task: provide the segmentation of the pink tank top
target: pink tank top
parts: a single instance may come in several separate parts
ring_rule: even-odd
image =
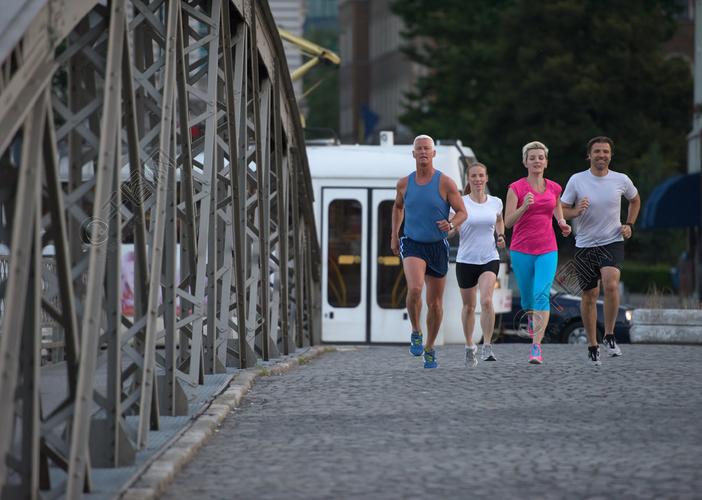
[[[527,210],[513,227],[510,249],[516,251],[533,255],[539,255],[558,250],[552,223],[554,209],[562,191],[561,186],[545,178],[546,188],[544,193],[539,193],[530,186],[526,178],[522,178],[510,184],[509,188],[513,190],[518,199],[517,208],[522,206],[525,195],[530,192],[534,195],[534,202]]]

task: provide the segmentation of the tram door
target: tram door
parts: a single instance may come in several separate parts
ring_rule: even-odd
[[[367,342],[367,328],[368,232],[368,189],[322,188],[322,340],[326,342]]]
[[[405,306],[407,288],[400,257],[393,254],[390,247],[393,205],[396,194],[395,189],[372,189],[371,194],[371,215],[372,225],[371,229],[370,290],[370,339],[371,343],[394,342],[406,342],[411,329]]]

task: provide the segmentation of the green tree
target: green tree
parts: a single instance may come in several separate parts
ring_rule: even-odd
[[[339,81],[338,77],[339,67],[327,65],[319,65],[314,68],[304,77],[303,86],[305,93],[309,92],[305,98],[307,110],[306,123],[306,128],[327,128],[338,132],[339,116]],[[333,51],[338,53],[338,29],[317,29],[307,31],[304,36],[309,40]]]
[[[525,174],[521,161],[521,146],[531,140],[541,140],[550,147],[550,166],[546,176],[564,185],[571,173],[587,168],[585,141],[596,135],[608,135],[616,141],[612,169],[627,173],[634,180],[644,201],[658,182],[672,174],[686,170],[686,135],[691,126],[692,104],[691,70],[683,60],[665,56],[662,44],[672,36],[676,28],[674,17],[677,1],[651,0],[601,2],[597,0],[395,0],[392,7],[405,23],[406,54],[429,70],[406,99],[406,112],[401,120],[412,129],[439,137],[460,138],[473,147],[480,160],[489,166],[492,193],[504,196],[509,183]],[[682,229],[652,232],[637,231],[627,246],[629,255],[650,262],[672,262],[686,243]],[[655,243],[656,238],[670,241],[664,248]],[[560,241],[566,251],[573,239]]]
[[[490,167],[492,191],[503,196],[508,184],[525,173],[521,161],[521,145],[538,138],[551,148],[549,177],[563,184],[574,171],[586,168],[585,143],[590,137],[602,134],[612,136],[616,145],[612,168],[629,174],[636,182],[644,178],[651,187],[669,174],[685,169],[686,135],[691,123],[692,89],[690,69],[681,59],[665,57],[661,45],[673,35],[675,1],[651,0],[602,2],[595,0],[444,0],[394,0],[393,9],[405,21],[406,52],[412,60],[430,69],[408,96],[402,121],[413,129],[440,137],[460,138],[473,147],[480,159]]]

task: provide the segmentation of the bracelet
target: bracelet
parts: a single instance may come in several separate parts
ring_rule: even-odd
[[[558,224],[560,225],[561,223],[566,224],[567,222],[565,218],[562,218],[558,220]]]
[[[505,239],[505,235],[503,234],[497,234],[497,239],[499,240],[500,238]]]

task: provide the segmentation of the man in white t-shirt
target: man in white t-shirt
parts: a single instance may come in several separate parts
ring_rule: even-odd
[[[610,137],[598,136],[589,141],[587,147],[587,158],[591,164],[589,169],[571,176],[561,197],[564,215],[568,219],[573,219],[576,247],[574,262],[579,284],[582,290],[581,312],[588,339],[589,359],[596,365],[600,365],[596,328],[597,314],[596,307],[600,280],[604,291],[604,328],[603,347],[612,356],[621,356],[621,350],[616,343],[613,332],[619,306],[619,284],[624,255],[624,241],[632,236],[633,226],[640,210],[641,202],[637,189],[627,175],[609,169],[614,145]],[[623,195],[628,201],[628,211],[626,221],[621,223],[621,199]]]

